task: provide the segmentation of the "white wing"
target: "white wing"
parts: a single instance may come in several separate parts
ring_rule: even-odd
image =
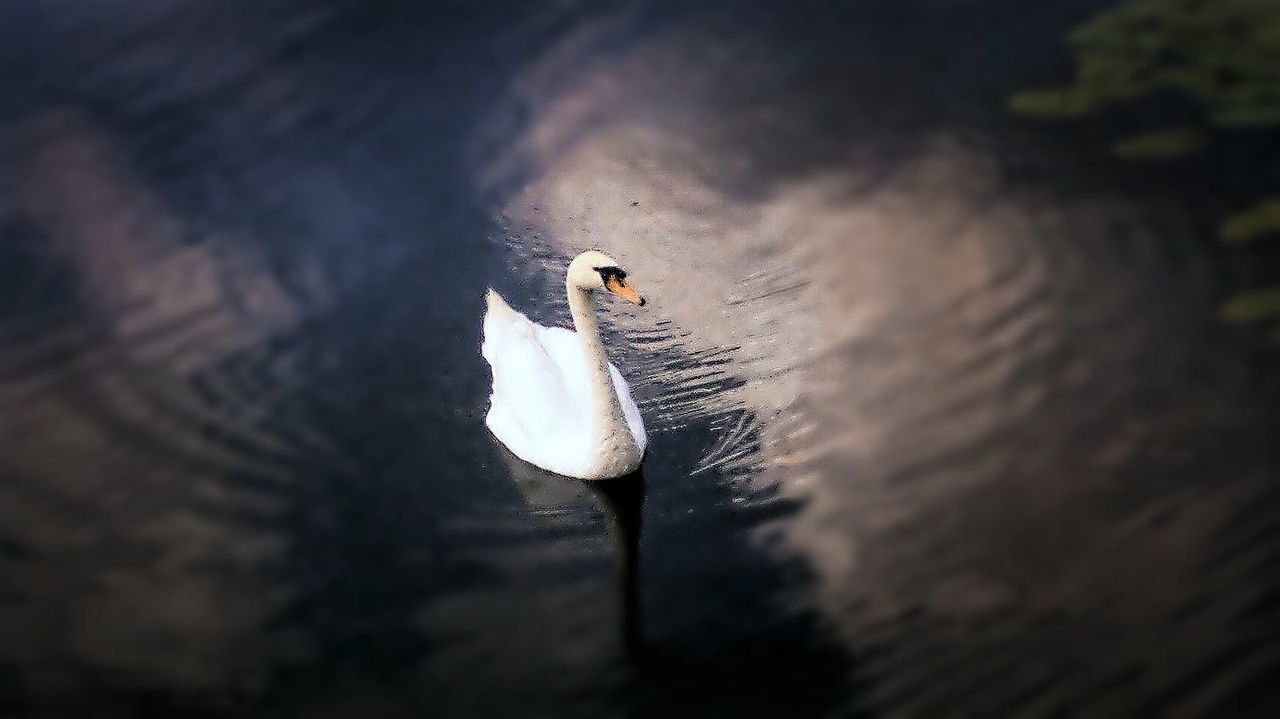
[[[488,310],[485,317],[482,354],[492,368],[493,382],[490,411],[487,420],[491,430],[518,456],[531,462],[540,453],[540,444],[578,435],[584,419],[581,405],[573,400],[566,377],[541,341],[541,328],[511,308],[491,289]]]
[[[629,387],[617,368],[610,362],[610,371],[613,383],[620,399],[623,412],[629,428],[641,453],[645,452],[647,445],[647,437],[645,427],[638,407],[631,394]]]
[[[549,328],[534,324],[541,343],[561,370],[566,381],[566,392],[581,410],[586,420],[590,421],[589,409],[591,405],[589,368],[582,350],[582,343],[575,332],[557,327]],[[647,444],[644,425],[637,405],[632,396],[628,385],[615,365],[610,362],[609,367],[614,387],[619,398],[627,424],[642,454]]]
[[[592,460],[590,442],[594,434],[590,392],[590,371],[580,340],[575,333],[566,329],[539,326],[512,308],[494,291],[490,290],[484,324],[483,355],[492,368],[493,388],[486,423],[494,434],[518,457],[542,467],[556,466],[562,473],[572,473],[579,463],[585,469]],[[629,428],[642,454],[647,444],[643,422],[629,388],[616,367],[609,363],[610,373]]]

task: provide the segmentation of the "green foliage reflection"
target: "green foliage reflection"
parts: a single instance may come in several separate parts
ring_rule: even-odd
[[[1198,126],[1160,127],[1117,142],[1110,149],[1121,159],[1160,160],[1186,156],[1208,148],[1213,133],[1240,128],[1280,128],[1280,0],[1132,0],[1099,14],[1067,36],[1078,62],[1075,82],[1068,87],[1021,92],[1010,99],[1010,108],[1021,115],[1043,118],[1074,118],[1154,96],[1176,96],[1190,100],[1199,111]],[[1272,324],[1271,338],[1280,346],[1280,290],[1280,286],[1245,293],[1227,300],[1221,315],[1230,322]],[[1242,243],[1264,236],[1280,236],[1280,199],[1268,199],[1225,220],[1221,233],[1226,242]]]

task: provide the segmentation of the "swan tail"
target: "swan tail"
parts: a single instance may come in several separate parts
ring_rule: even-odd
[[[514,335],[523,335],[529,332],[529,320],[522,314],[515,310],[494,290],[489,288],[486,295],[487,308],[483,323],[484,333],[482,345],[482,354],[493,366],[500,346],[506,342],[506,338]]]
[[[486,295],[487,315],[491,315],[500,318],[509,318],[521,315],[516,311],[493,289],[489,288]]]

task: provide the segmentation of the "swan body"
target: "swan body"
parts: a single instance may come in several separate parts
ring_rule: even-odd
[[[518,458],[555,473],[581,479],[603,479],[626,475],[639,468],[647,443],[643,421],[626,382],[605,354],[591,300],[597,291],[605,290],[640,305],[644,303],[613,259],[597,251],[584,252],[572,261],[565,279],[575,331],[538,325],[509,306],[495,290],[488,290],[482,354],[491,367],[493,381],[486,426]]]

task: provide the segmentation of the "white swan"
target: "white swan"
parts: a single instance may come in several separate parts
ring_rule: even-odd
[[[647,443],[643,420],[624,380],[606,356],[592,305],[593,293],[603,289],[642,307],[645,303],[613,259],[593,249],[576,256],[565,275],[568,301],[576,333],[563,328],[539,326],[512,308],[492,289],[488,291],[482,354],[491,367],[493,378],[490,408],[485,421],[490,430],[516,456],[545,470],[580,479],[602,479],[626,475],[639,468]]]

